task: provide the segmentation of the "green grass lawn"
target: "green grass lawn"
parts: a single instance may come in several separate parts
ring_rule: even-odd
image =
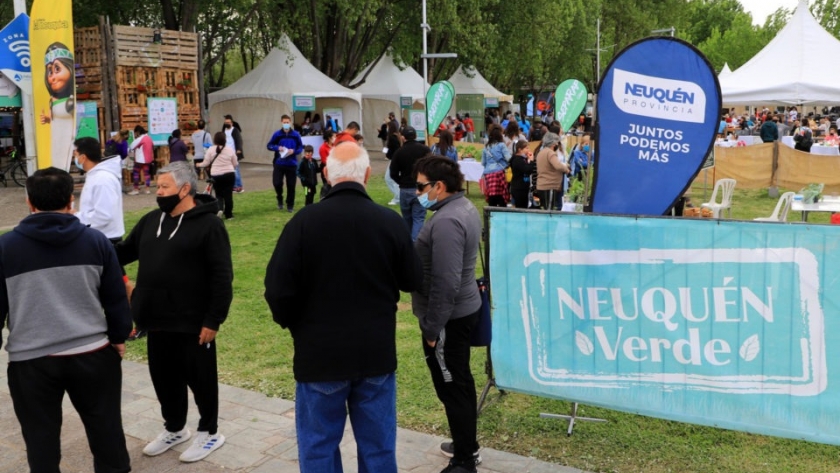
[[[491,402],[479,418],[479,441],[484,446],[521,454],[593,472],[839,472],[840,448],[813,443],[774,438],[673,422],[582,405],[578,415],[608,419],[606,424],[577,424],[574,435],[566,437],[566,422],[539,418],[540,412],[567,413],[570,407],[568,402],[508,393],[501,397],[495,389],[491,391]],[[219,333],[219,366],[221,382],[288,399],[294,398],[294,381],[292,373],[292,341],[289,333],[274,323],[262,295],[265,267],[281,230],[292,214],[277,211],[273,191],[236,195],[236,219],[227,224],[232,243],[235,275],[233,303],[229,317]],[[419,330],[410,309],[410,296],[403,293],[398,313],[397,342],[399,364],[398,373],[398,420],[401,427],[446,436],[448,430],[443,410],[434,393],[421,348]],[[736,191],[732,216],[737,220],[770,215],[777,201],[764,191]],[[474,349],[472,365],[479,391],[487,379],[484,373],[485,349]],[[370,195],[380,204],[390,199],[381,176],[374,176],[369,186]],[[145,343],[129,343],[129,358],[136,360],[145,359]],[[698,206],[703,200],[703,187],[693,188],[693,202]],[[477,186],[473,185],[471,197],[478,207],[483,205]],[[142,213],[127,215],[127,228],[131,229]],[[811,222],[827,222],[828,215],[812,215]],[[136,264],[127,268],[130,275],[136,274]],[[789,221],[799,220],[799,214],[790,214]],[[304,204],[298,191],[298,208]]]

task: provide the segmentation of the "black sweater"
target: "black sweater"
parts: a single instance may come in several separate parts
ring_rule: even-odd
[[[227,317],[232,299],[232,283],[233,277],[230,242],[224,224],[216,215],[218,204],[212,197],[200,194],[195,196],[197,206],[177,217],[166,216],[161,220],[162,211],[156,209],[143,216],[125,240],[116,246],[119,262],[124,265],[139,260],[136,285],[131,298],[131,313],[139,329],[199,334],[203,326],[216,331]]]
[[[397,183],[401,189],[414,188],[416,182],[412,175],[414,166],[417,160],[432,153],[428,147],[419,142],[413,141],[408,141],[400,148],[399,148],[392,158],[389,170],[391,178]]]
[[[294,341],[294,376],[298,382],[341,381],[381,375],[395,371],[397,362],[395,337],[397,305],[401,292],[418,291],[422,278],[422,269],[407,228],[399,214],[373,202],[359,183],[343,182],[336,185],[320,203],[303,208],[284,227],[266,271],[265,296],[275,321],[291,331]]]

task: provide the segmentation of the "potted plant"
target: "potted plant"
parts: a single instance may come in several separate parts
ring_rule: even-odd
[[[75,95],[77,101],[78,100],[89,100],[91,97],[91,93],[86,91],[84,88],[78,88]]]
[[[143,83],[137,85],[137,91],[143,93],[152,94],[156,91],[154,88],[155,83],[153,79],[149,79]]]
[[[184,79],[176,84],[176,88],[179,90],[184,90],[191,86],[192,85],[191,80],[188,79]]]

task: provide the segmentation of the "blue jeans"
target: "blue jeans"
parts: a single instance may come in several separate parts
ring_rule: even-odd
[[[239,166],[235,166],[235,178],[234,187],[240,188],[243,187],[242,180],[242,179]]]
[[[349,413],[352,428],[357,445],[358,473],[397,473],[396,452],[396,384],[394,372],[384,375],[349,381],[298,383],[296,387],[295,413],[300,473],[343,473],[339,445],[343,436],[346,417]]]
[[[400,205],[401,213],[408,226],[413,242],[416,239],[425,221],[426,215],[426,210],[419,202],[414,188],[408,189],[400,188]]]

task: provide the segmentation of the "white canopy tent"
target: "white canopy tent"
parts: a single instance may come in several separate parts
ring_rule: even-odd
[[[481,94],[486,98],[498,98],[499,102],[504,102],[513,103],[513,96],[503,93],[498,90],[483,77],[476,69],[472,68],[465,69],[463,65],[448,79],[455,89],[456,95]]]
[[[733,73],[732,72],[732,71],[728,64],[729,63],[725,63],[722,69],[718,75],[719,80],[724,78]]]
[[[401,68],[397,66],[390,54],[386,53],[377,61],[368,65],[351,83],[351,87],[365,80],[353,90],[362,95],[363,125],[362,133],[365,138],[365,146],[371,148],[381,148],[381,142],[376,138],[383,122],[387,117],[389,112],[393,112],[397,117],[401,117],[400,97],[412,97],[413,108],[423,108],[424,89],[422,77],[410,67]]]
[[[251,71],[225,89],[209,94],[209,111],[213,126],[211,131],[218,129],[224,115],[230,113],[243,128],[243,154],[249,162],[272,163],[273,153],[267,150],[266,146],[273,133],[280,128],[281,115],[292,115],[293,96],[314,96],[316,100],[316,112],[324,118],[324,108],[341,108],[343,113],[343,124],[356,121],[363,125],[361,111],[361,94],[345,88],[318,70],[308,61],[287,37],[280,41],[288,51],[275,48]]]
[[[765,104],[788,105],[819,105],[840,103],[840,61],[836,60],[840,55],[840,42],[823,28],[808,10],[807,0],[800,0],[798,7],[788,23],[769,44],[745,64],[728,75],[719,77],[724,105],[746,105]]]

